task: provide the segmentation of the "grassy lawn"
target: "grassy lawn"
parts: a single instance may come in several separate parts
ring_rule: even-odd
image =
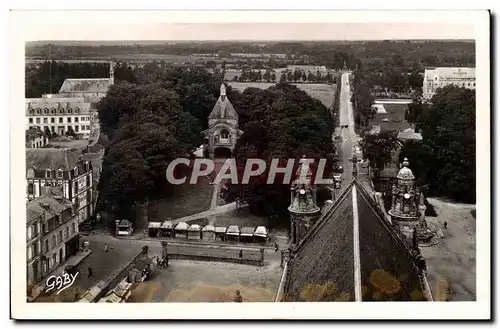
[[[213,216],[215,221],[215,226],[223,226],[238,225],[239,227],[243,227],[247,226],[254,227],[263,225],[264,226],[269,226],[269,221],[267,217],[261,217],[254,215],[249,212],[248,208],[242,208],[242,209],[231,211],[226,213]]]
[[[167,199],[157,200],[150,203],[148,211],[148,216],[150,221],[164,221],[168,217],[175,219],[205,211],[209,209],[212,196],[213,186],[204,181],[200,180],[197,185],[183,184],[178,186],[178,189],[174,196]]]
[[[297,83],[296,86],[300,89],[304,91],[310,96],[320,101],[328,108],[329,108],[333,105],[336,88],[335,84],[319,84]],[[233,88],[242,92],[247,88],[251,87],[263,89],[266,89],[274,85],[274,83],[260,82],[234,82],[230,81],[229,84]]]

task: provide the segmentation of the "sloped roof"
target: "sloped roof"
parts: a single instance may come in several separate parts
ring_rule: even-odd
[[[65,80],[58,93],[77,93],[81,92],[90,93],[107,93],[108,89],[111,84],[111,79],[107,78],[86,78],[82,79],[65,79]]]
[[[211,119],[237,119],[238,115],[233,106],[229,100],[225,92],[225,87],[223,84],[221,87],[221,94],[218,99],[208,118]]]
[[[59,149],[51,148],[40,148],[36,149],[26,149],[26,168],[29,168],[33,167],[37,169],[50,169],[55,170],[59,169],[66,170],[71,170],[76,167],[80,159],[80,153],[76,151],[72,150]]]
[[[292,253],[284,291],[283,301],[390,301],[409,301],[426,300],[417,269],[408,250],[376,209],[368,195],[355,178],[326,213],[310,230]]]
[[[46,219],[51,218],[61,213],[65,210],[72,207],[72,203],[68,200],[63,198],[54,191],[48,195],[43,195],[27,203],[26,208],[27,220],[28,222],[36,216],[41,215]]]

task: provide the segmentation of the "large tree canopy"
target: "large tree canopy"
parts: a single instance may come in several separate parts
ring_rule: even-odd
[[[111,143],[106,151],[100,183],[103,199],[108,201],[104,205],[109,210],[123,212],[122,208],[129,209],[135,204],[140,204],[156,197],[173,188],[166,180],[165,173],[169,163],[179,157],[190,157],[192,152],[202,141],[202,125],[215,101],[214,95],[220,85],[220,80],[204,71],[185,71],[185,77],[180,70],[154,70],[154,77],[143,74],[139,76],[137,84],[125,82],[112,86],[107,95],[98,103],[100,123],[102,131],[111,137]]]
[[[427,108],[420,108],[410,117],[417,125],[422,134],[423,140],[420,148],[412,144],[405,144],[400,154],[415,157],[409,154],[415,154],[420,158],[426,158],[425,162],[416,159],[412,167],[425,175],[431,192],[441,195],[447,196],[459,201],[475,202],[476,192],[476,174],[475,105],[475,91],[455,86],[448,86],[437,90],[436,94],[431,101],[431,105]]]
[[[244,127],[244,133],[238,141],[235,152],[240,171],[238,176],[242,178],[242,170],[248,158],[256,158],[263,159],[267,164],[267,170],[273,158],[282,160],[280,166],[284,166],[289,158],[298,159],[304,155],[314,159],[324,158],[329,160],[325,169],[327,175],[331,167],[334,150],[331,138],[334,128],[334,124],[329,111],[322,103],[312,98],[296,87],[288,84],[279,84],[266,90],[252,89],[244,92],[245,103],[252,106],[252,110]],[[250,204],[251,210],[263,214],[276,213],[287,214],[286,210],[289,204],[289,184],[284,184],[279,175],[274,184],[266,184],[268,170],[261,175],[251,180],[249,185],[231,185],[228,195],[229,202],[237,197],[247,200]]]

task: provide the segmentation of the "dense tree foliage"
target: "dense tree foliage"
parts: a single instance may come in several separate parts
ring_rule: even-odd
[[[428,107],[422,105],[418,103],[413,105],[420,110],[414,111],[411,118],[422,134],[423,140],[421,144],[405,143],[400,153],[402,157],[407,156],[412,162],[411,168],[424,178],[431,193],[447,196],[459,201],[475,202],[476,194],[476,180],[475,97],[475,91],[453,86],[448,86],[438,90]]]
[[[398,146],[397,137],[397,131],[385,131],[379,134],[365,134],[360,144],[363,152],[364,157],[368,159],[372,168],[374,169],[375,177],[377,178],[384,166],[389,163],[391,159],[391,155],[392,151],[396,150]]]
[[[325,176],[331,167],[334,149],[331,139],[334,128],[334,122],[328,109],[320,102],[312,98],[296,87],[288,84],[279,84],[266,90],[261,90],[253,88],[245,90],[237,108],[242,112],[248,111],[248,118],[243,128],[244,133],[238,141],[235,152],[241,179],[245,161],[250,158],[256,158],[263,159],[269,166],[272,159],[280,159],[280,166],[285,166],[288,159],[298,159],[305,154],[309,158],[323,158],[328,159]],[[279,176],[274,184],[266,184],[268,171],[250,181],[249,185],[232,185],[229,190],[228,201],[239,197],[249,202],[251,210],[263,214],[277,213],[286,216],[289,203],[289,184],[283,184],[283,176]]]
[[[103,163],[103,169],[100,180],[100,186],[102,205],[105,209],[129,218],[133,221],[135,217],[130,215],[135,208],[156,197],[163,197],[175,188],[166,181],[165,173],[169,163],[179,157],[190,157],[193,150],[201,144],[203,124],[215,102],[214,95],[220,86],[220,77],[214,76],[203,70],[188,70],[166,69],[154,71],[154,77],[143,73],[137,76],[138,83],[121,82],[111,87],[107,95],[98,104],[100,122],[103,133],[111,137],[111,143],[106,152]]]

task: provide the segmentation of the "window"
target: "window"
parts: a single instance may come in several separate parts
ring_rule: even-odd
[[[33,246],[29,246],[28,249],[28,253],[27,257],[29,261],[30,260],[33,258]]]
[[[63,233],[61,229],[58,233],[58,242],[61,243],[63,239]]]
[[[33,118],[29,118],[29,124],[33,124]]]
[[[59,123],[63,123],[63,119],[61,116],[59,119]]]
[[[40,118],[36,118],[36,123],[39,124],[40,122]]]
[[[68,117],[67,120],[68,123],[71,123],[71,117]]]
[[[46,169],[46,178],[51,178],[51,172],[49,168],[47,171]]]
[[[63,172],[60,168],[57,172],[57,178],[62,179],[63,177]]]
[[[74,120],[75,124],[76,123],[80,122],[78,120],[80,119],[77,117],[75,117]]]
[[[28,183],[28,193],[29,195],[33,195],[34,193],[34,184],[32,183]]]

